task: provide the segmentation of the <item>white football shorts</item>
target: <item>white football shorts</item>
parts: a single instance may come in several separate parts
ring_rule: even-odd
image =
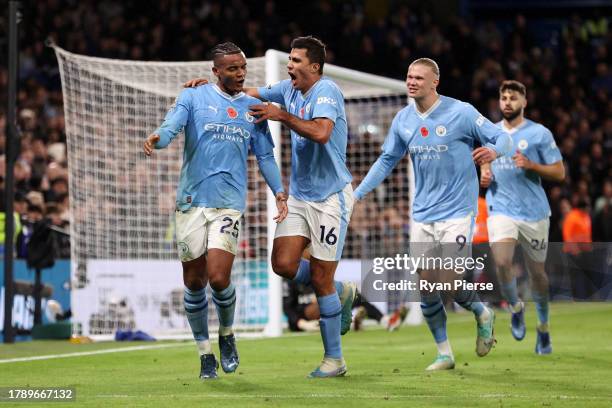
[[[499,241],[505,238],[511,238],[519,241],[524,251],[530,258],[536,262],[545,262],[547,254],[549,229],[550,223],[549,218],[545,218],[537,221],[522,221],[500,214],[488,216],[487,225],[490,243]]]
[[[422,255],[426,256],[457,257],[471,257],[471,245],[473,236],[475,220],[473,215],[469,215],[461,218],[451,219],[427,223],[423,223],[412,221],[410,229],[410,257],[417,257]]]
[[[223,209],[200,207],[192,207],[185,212],[175,211],[177,248],[180,260],[184,262],[194,260],[207,253],[209,249],[214,248],[236,254],[242,215],[240,211],[232,209]]]
[[[290,195],[288,201],[288,214],[285,220],[278,224],[275,233],[275,238],[287,236],[303,236],[311,240],[308,250],[314,258],[326,261],[340,261],[343,249],[348,225],[353,208],[354,200],[352,187],[349,182],[343,190],[331,195],[325,200],[316,202],[300,200]]]

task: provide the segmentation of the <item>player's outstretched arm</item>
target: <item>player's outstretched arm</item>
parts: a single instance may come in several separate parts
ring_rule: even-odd
[[[562,161],[560,161],[550,164],[542,164],[531,161],[527,157],[517,150],[515,154],[512,158],[517,168],[521,168],[527,171],[533,171],[543,178],[561,183],[565,178],[565,168]]]
[[[198,77],[200,78],[195,78],[188,81],[182,84],[184,88],[193,88],[210,83],[208,79],[203,77]],[[242,90],[248,95],[256,98],[261,99],[259,95],[258,89],[253,87],[247,87]]]
[[[368,193],[374,189],[385,180],[403,156],[393,156],[388,153],[383,153],[376,161],[360,184],[355,190],[354,195],[357,200],[363,199]]]
[[[208,79],[203,77],[197,77],[199,78],[194,78],[189,80],[184,83],[183,82],[183,87],[186,88],[192,88],[207,84],[209,83]]]
[[[355,199],[360,200],[367,194],[379,185],[391,172],[397,164],[406,154],[408,146],[405,141],[401,138],[399,130],[403,121],[402,116],[402,111],[400,111],[393,120],[387,136],[382,147],[382,153],[368,172],[366,176],[354,192]]]
[[[161,149],[166,147],[186,125],[189,117],[189,113],[191,109],[191,90],[183,90],[180,95],[176,98],[175,103],[171,106],[159,128],[149,135],[143,146],[146,155],[150,156],[153,149]]]

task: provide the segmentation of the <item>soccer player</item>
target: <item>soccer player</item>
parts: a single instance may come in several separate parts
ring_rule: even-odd
[[[470,104],[440,95],[435,91],[439,83],[440,74],[437,62],[427,58],[421,58],[414,61],[408,69],[406,82],[409,96],[415,101],[396,114],[382,149],[382,153],[355,192],[355,197],[359,200],[383,181],[406,153],[410,154],[415,176],[415,194],[410,235],[411,256],[417,256],[416,250],[419,245],[426,245],[429,249],[441,244],[443,252],[454,255],[469,253],[475,214],[477,210],[478,180],[474,162],[480,164],[492,161],[498,156],[509,152],[510,140],[508,136],[486,119]],[[437,358],[426,370],[452,369],[456,365],[446,331],[446,313],[438,290],[421,290],[421,307],[438,349]],[[477,323],[476,353],[480,356],[487,355],[494,343],[494,312],[479,301],[476,292],[460,288],[454,294],[458,304],[474,313]],[[418,272],[422,281],[435,282],[443,271],[432,268],[421,268]],[[473,145],[477,140],[483,146],[473,150]]]
[[[276,196],[276,202],[279,212],[275,220],[280,223],[287,215],[287,196],[283,189],[279,170],[273,157],[273,142],[266,122],[255,123],[255,118],[249,114],[249,106],[261,102],[242,92],[248,66],[244,54],[235,44],[227,42],[218,45],[212,50],[214,65],[212,70],[218,83],[183,90],[159,127],[144,143],[144,153],[150,156],[153,150],[164,148],[185,128],[185,146],[176,202],[176,234],[178,250],[183,269],[185,311],[199,351],[201,363],[200,379],[216,378],[218,365],[210,344],[208,330],[208,302],[205,289],[209,282],[219,321],[219,342],[221,366],[226,373],[234,372],[240,363],[232,328],[236,298],[235,288],[230,278],[231,268],[236,254],[241,215],[245,208],[247,181],[247,157],[250,149],[255,153],[261,173]]]
[[[273,245],[272,262],[274,271],[281,276],[303,284],[310,284],[314,287],[320,311],[320,327],[324,348],[324,357],[320,366],[310,373],[309,377],[336,377],[346,374],[346,365],[342,355],[340,336],[350,329],[352,317],[352,306],[356,293],[355,284],[334,281],[333,277],[343,249],[346,232],[353,206],[352,177],[346,166],[346,152],[348,133],[343,95],[337,85],[331,80],[323,76],[323,69],[326,53],[324,43],[310,36],[293,39],[287,67],[290,78],[273,85],[247,89],[249,95],[285,106],[286,111],[270,103],[251,105],[251,113],[260,120],[278,120],[291,129],[292,153],[290,186],[287,218],[277,226]],[[202,77],[188,82],[184,86],[193,86],[206,82]],[[310,259],[302,259],[303,250],[309,249]]]
[[[336,377],[346,374],[346,365],[342,355],[340,335],[350,329],[352,305],[356,291],[354,284],[334,282],[334,274],[342,253],[347,228],[353,205],[352,177],[346,165],[346,152],[348,132],[343,96],[338,86],[330,79],[322,75],[326,54],[325,45],[319,40],[310,36],[297,38],[292,41],[287,67],[290,78],[276,84],[256,88],[256,96],[265,100],[278,103],[286,107],[286,112],[273,104],[258,104],[251,107],[251,113],[261,121],[268,119],[279,121],[291,129],[292,147],[292,164],[287,218],[278,224],[273,245],[272,262],[274,271],[281,276],[305,284],[311,283],[316,294],[320,312],[320,328],[325,352],[322,364],[310,373],[310,377]],[[301,260],[302,253],[308,247],[311,261]]]
[[[522,340],[526,332],[524,317],[524,304],[518,296],[516,279],[512,272],[512,261],[516,244],[520,242],[524,252],[538,319],[535,353],[540,354],[550,354],[552,349],[548,327],[548,279],[545,271],[549,226],[550,209],[545,192],[541,185],[541,178],[561,182],[566,175],[560,152],[551,133],[547,128],[524,117],[524,110],[527,104],[525,86],[517,81],[503,81],[499,91],[499,104],[504,119],[497,125],[511,136],[515,153],[512,157],[501,157],[490,164],[483,165],[481,169],[481,185],[488,188],[486,199],[490,215],[487,221],[490,242],[503,296],[509,304],[511,313],[511,333],[516,340]]]

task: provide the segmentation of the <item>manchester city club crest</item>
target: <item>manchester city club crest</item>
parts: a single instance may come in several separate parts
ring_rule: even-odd
[[[518,144],[518,148],[521,150],[525,150],[528,146],[528,142],[524,139],[521,139]]]
[[[181,241],[177,243],[177,248],[180,256],[184,257],[189,255],[190,251],[189,247],[186,243]]]
[[[442,125],[438,125],[435,130],[437,135],[437,136],[442,137],[446,136],[447,132],[447,129]]]

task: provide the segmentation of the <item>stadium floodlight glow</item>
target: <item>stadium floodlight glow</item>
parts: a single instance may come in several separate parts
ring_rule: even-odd
[[[190,333],[182,306],[182,272],[176,253],[173,230],[174,196],[182,161],[183,141],[181,135],[166,149],[146,159],[142,151],[142,142],[157,127],[187,80],[202,76],[211,78],[212,62],[146,62],[96,58],[74,54],[52,44],[58,58],[62,82],[70,178],[72,293],[73,322],[76,329],[85,335],[112,335],[117,328],[137,328],[161,338]],[[250,156],[248,164],[249,190],[238,252],[232,273],[232,280],[237,286],[235,329],[273,336],[281,335],[283,325],[281,280],[273,273],[269,262],[275,226],[272,216],[276,214],[275,201],[259,173],[255,158]],[[375,130],[376,156],[393,117],[406,103],[404,82],[326,64],[324,73],[337,82],[345,95],[351,142],[358,142],[364,126]],[[265,57],[249,58],[246,86],[266,85],[285,78],[288,54],[270,49]],[[283,176],[288,179],[291,139],[279,123],[270,122],[277,162],[282,163]],[[365,174],[371,164],[369,152],[359,152],[363,158],[351,171]],[[209,308],[210,329],[215,331],[217,318],[214,308]]]

